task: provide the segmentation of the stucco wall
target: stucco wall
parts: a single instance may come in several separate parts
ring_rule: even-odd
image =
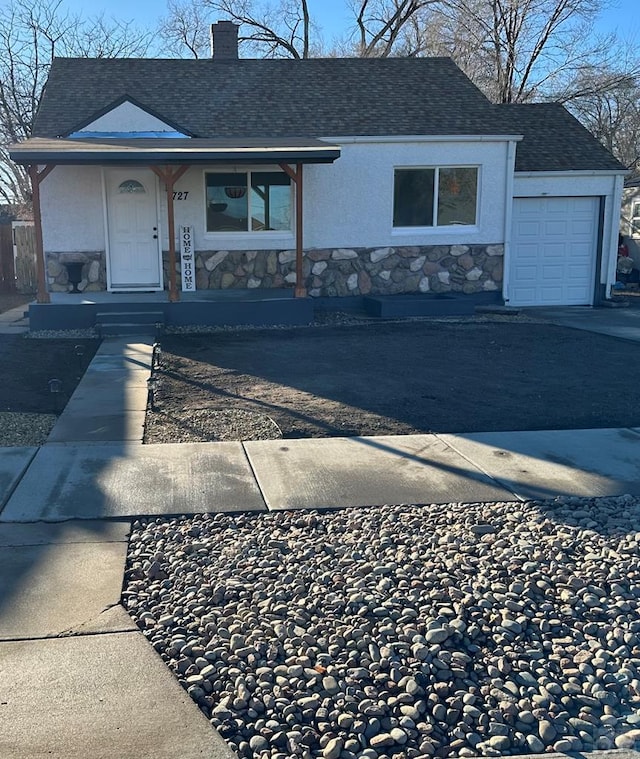
[[[436,142],[370,143],[343,143],[341,156],[333,165],[305,165],[304,170],[304,247],[308,249],[321,248],[420,245],[489,244],[503,243],[506,189],[507,149],[505,142]],[[419,231],[396,230],[392,225],[394,167],[465,165],[479,166],[479,206],[478,223],[474,228],[445,227]],[[194,225],[196,250],[238,250],[247,249],[278,250],[293,246],[295,241],[292,233],[207,234],[205,230],[204,203],[204,167],[191,168],[176,185],[175,190],[188,191],[187,200],[175,200],[176,225],[185,224]],[[163,221],[163,236],[167,237],[166,212]]]
[[[514,197],[562,196],[566,197],[593,196],[605,198],[603,226],[603,238],[602,261],[600,272],[600,283],[606,286],[607,292],[615,280],[615,271],[622,188],[622,175],[606,175],[594,173],[572,173],[558,174],[542,174],[535,176],[516,174],[514,181]],[[509,245],[506,246],[505,277],[508,286]]]
[[[43,181],[41,187],[42,220],[43,226],[43,242],[45,251],[78,252],[105,250],[104,220],[101,169],[93,166],[58,166]]]
[[[434,141],[362,142],[344,141],[341,158],[334,165],[309,165],[304,167],[305,278],[307,286],[317,294],[334,294],[334,290],[351,292],[382,291],[388,272],[389,291],[442,290],[474,291],[496,289],[501,279],[509,175],[507,142],[501,141]],[[479,168],[478,219],[473,227],[454,226],[416,230],[397,230],[392,225],[394,171],[395,167],[473,165]],[[90,254],[89,263],[105,248],[104,209],[102,175],[100,167],[57,167],[42,185],[45,251],[56,260],[65,252]],[[209,234],[205,233],[204,167],[191,168],[174,188],[179,193],[188,193],[186,199],[175,198],[176,229],[185,223],[194,227],[196,252],[200,252],[201,266],[218,252],[253,251],[251,261],[238,260],[234,286],[246,286],[250,277],[255,287],[253,261],[261,261],[263,252],[276,251],[279,259],[295,247],[294,232],[229,234]],[[165,251],[168,234],[165,197],[160,183],[160,235]],[[277,268],[285,283],[291,283],[291,271]],[[104,266],[92,287],[102,287]],[[384,264],[374,260],[380,255],[389,260]],[[208,277],[207,286],[222,286]],[[342,258],[344,251],[353,251],[353,255]],[[376,252],[389,249],[386,256]],[[265,279],[259,286],[270,286]]]

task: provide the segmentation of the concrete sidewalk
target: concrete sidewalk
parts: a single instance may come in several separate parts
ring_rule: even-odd
[[[348,508],[399,503],[433,503],[541,499],[565,495],[588,496],[640,495],[640,429],[604,429],[490,433],[462,435],[425,435],[208,443],[141,445],[133,444],[48,444],[34,454],[34,449],[20,449],[5,459],[0,479],[0,503],[7,503],[0,515],[0,522],[34,522],[216,512],[324,508]]]
[[[233,759],[233,754],[174,678],[119,603],[130,526],[128,522],[85,521],[51,525],[0,525],[0,748],[1,759],[123,759],[148,759]]]
[[[101,467],[109,461],[111,481],[120,483],[115,496],[135,510],[136,492],[146,506],[151,492],[170,489],[173,478],[162,475],[162,465],[172,446],[150,458],[141,445],[152,347],[146,342],[105,340],[43,447],[0,449],[0,508],[13,501],[0,528],[0,752],[1,759],[148,759],[233,759],[233,753],[175,679],[120,604],[130,522],[103,519],[111,515],[101,489]],[[24,525],[12,516],[25,498],[31,510]],[[117,461],[137,462],[123,481]],[[73,521],[77,513],[101,517],[97,520]],[[216,468],[232,479],[227,460]],[[79,486],[73,471],[76,460],[82,473]],[[207,489],[217,487],[221,478],[208,478]],[[62,521],[50,525],[38,520],[49,516]],[[189,466],[188,456],[178,458],[178,465]],[[183,496],[190,501],[199,495],[193,490]],[[253,501],[264,505],[254,486]],[[29,466],[40,456],[33,471]]]
[[[48,443],[71,442],[113,442],[142,443],[148,391],[147,382],[150,375],[152,356],[152,343],[147,339],[112,338],[103,341],[48,438]]]

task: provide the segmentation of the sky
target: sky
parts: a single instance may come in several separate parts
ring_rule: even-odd
[[[100,0],[65,0],[64,5],[73,11],[80,11],[87,15],[92,15],[104,12],[106,15],[149,24],[154,26],[157,20],[166,13],[166,3],[161,0],[137,0],[133,3],[129,0],[112,0],[108,3]],[[612,7],[601,15],[597,22],[597,31],[605,33],[618,30],[624,38],[636,37],[636,41],[640,41],[640,0],[611,0]],[[309,0],[309,7],[312,17],[316,19],[322,28],[326,42],[334,35],[339,35],[348,24],[349,16],[346,0]]]

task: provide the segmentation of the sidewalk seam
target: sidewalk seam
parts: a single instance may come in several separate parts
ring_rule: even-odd
[[[502,488],[505,489],[512,494],[515,498],[524,503],[528,500],[532,500],[524,497],[517,493],[509,482],[501,480],[502,479],[491,474],[480,465],[474,461],[453,445],[449,443],[441,437],[441,433],[432,433],[438,440],[464,459],[475,468],[481,472],[493,482]],[[446,433],[450,435],[452,433]]]
[[[101,631],[60,633],[49,635],[30,637],[22,637],[4,638],[0,639],[0,646],[5,643],[20,642],[32,642],[58,640],[65,640],[85,637],[89,637],[113,635],[136,634],[143,635],[143,632],[136,625],[136,629],[122,630]]]
[[[260,485],[257,473],[252,463],[245,446],[245,441],[240,441],[242,449],[246,459],[263,502],[265,507],[265,511],[268,513],[272,511],[269,507],[266,499],[265,494]]]
[[[5,493],[0,501],[0,515],[1,515],[14,493],[20,483],[21,483],[39,451],[41,446],[37,446],[27,464],[24,468],[19,478],[17,478],[13,486]]]

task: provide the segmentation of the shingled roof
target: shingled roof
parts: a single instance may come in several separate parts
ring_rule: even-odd
[[[34,126],[33,136],[62,137],[125,95],[195,137],[258,137],[453,134],[492,134],[499,127],[492,105],[449,58],[395,59],[268,59],[212,60],[126,59],[55,59]]]
[[[535,103],[533,104],[509,104],[496,106],[505,127],[523,135],[523,140],[517,146],[515,170],[521,172],[548,171],[586,171],[611,170],[618,171],[626,169],[589,131],[560,104],[552,103]]]
[[[197,60],[155,59],[54,59],[34,126],[33,136],[53,138],[68,135],[127,97],[184,133],[200,138],[268,138],[409,135],[523,135],[516,152],[516,171],[619,170],[624,168],[588,131],[559,104],[524,104],[493,105],[449,58],[319,59],[301,60],[281,59]]]

